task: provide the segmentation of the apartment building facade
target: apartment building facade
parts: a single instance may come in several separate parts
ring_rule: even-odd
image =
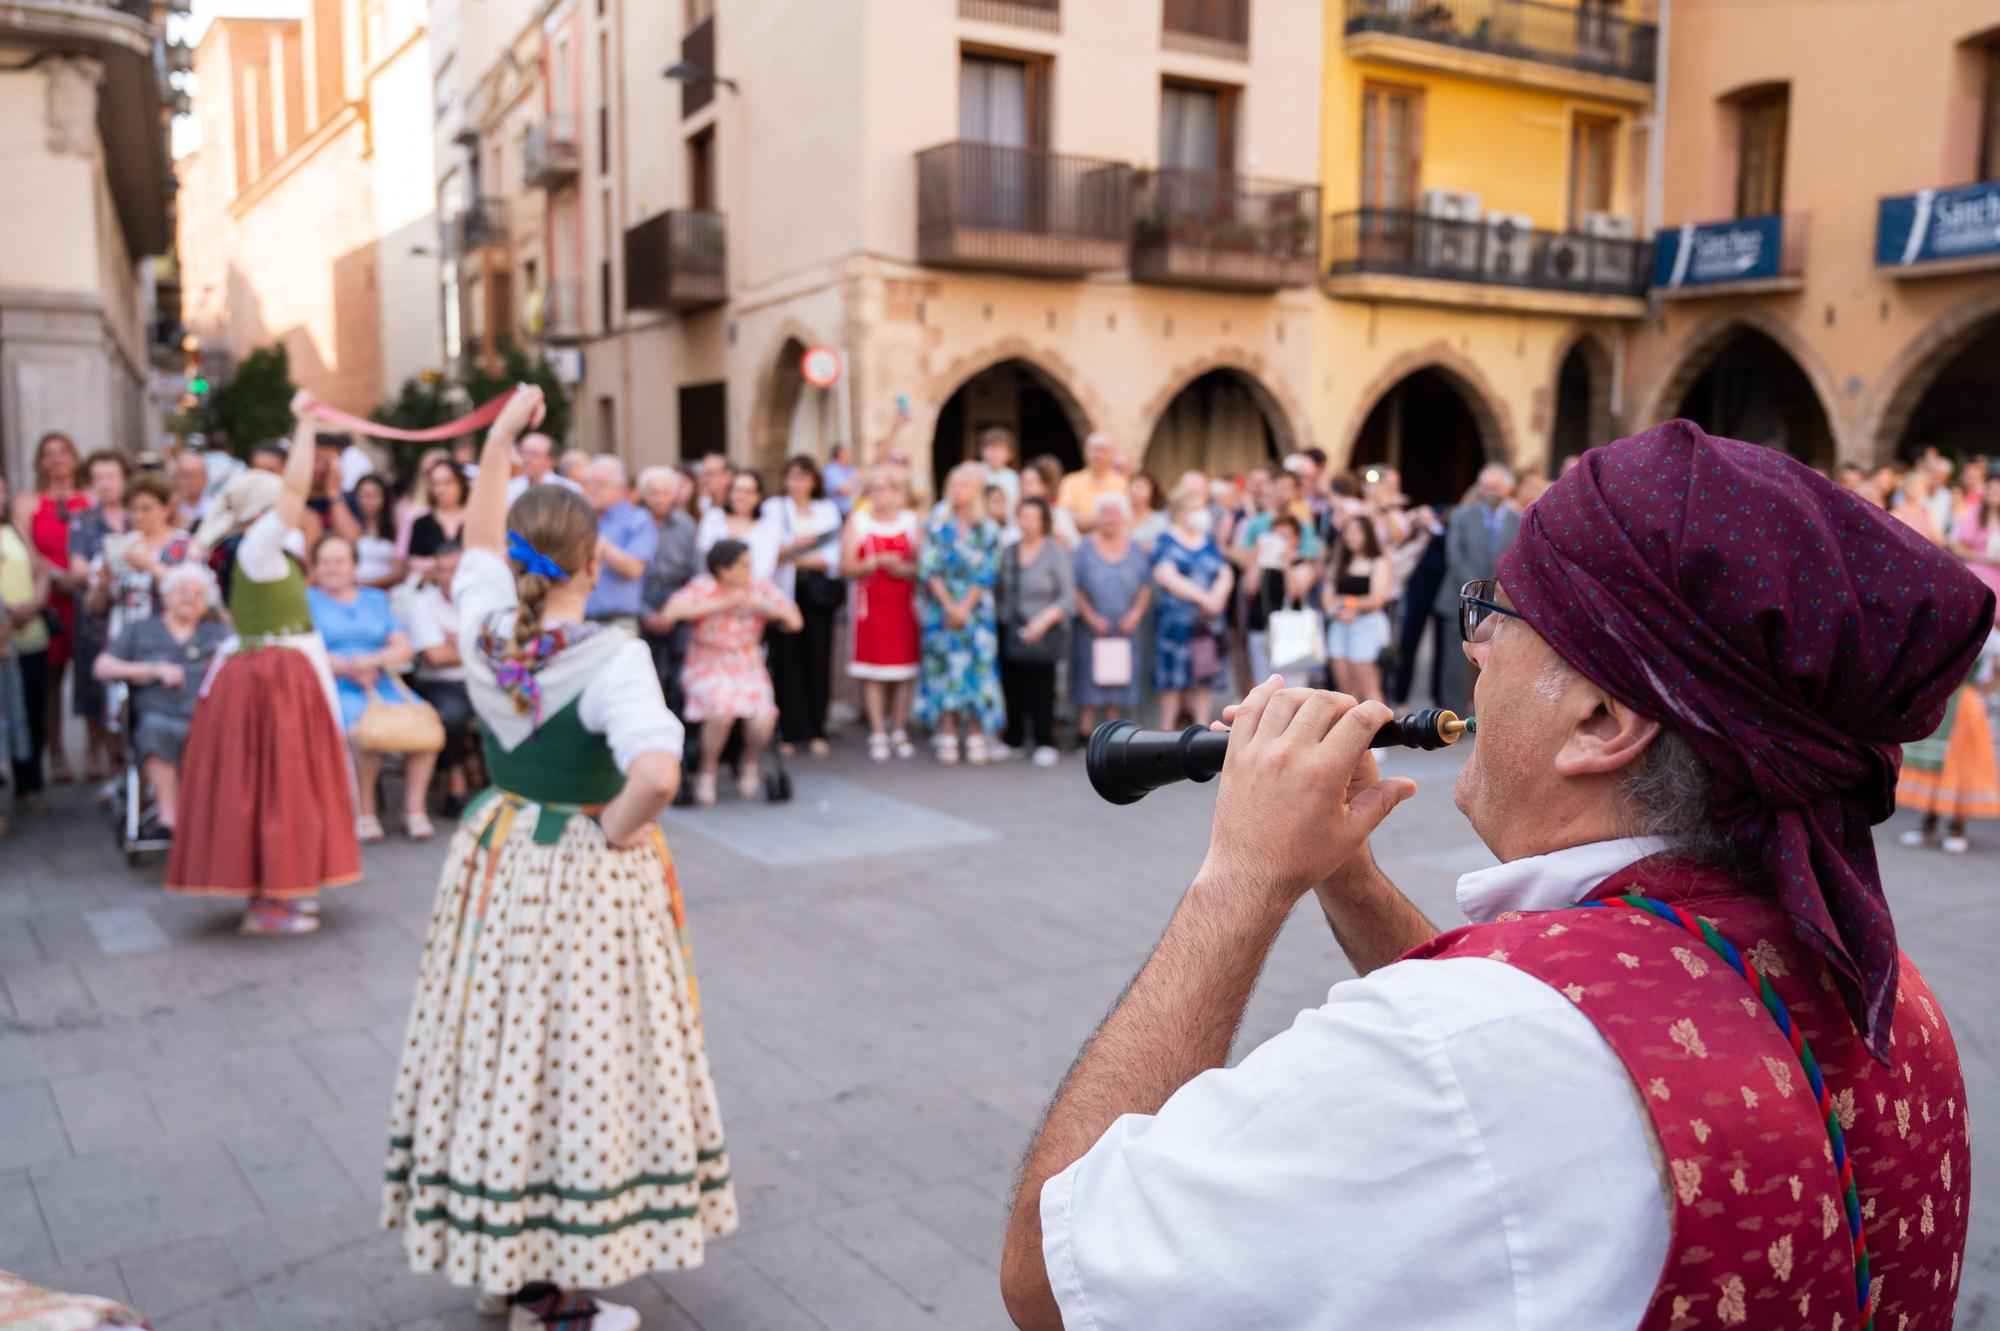
[[[1401,0],[1326,0],[1323,179],[1329,210],[1323,294],[1316,318],[1314,403],[1336,457],[1348,465],[1395,464],[1418,499],[1454,501],[1486,460],[1534,469],[1610,436],[1619,405],[1620,343],[1648,310],[1644,203],[1657,33],[1650,11],[1626,0],[1452,0],[1420,5]]]
[[[1077,462],[1082,438],[1101,428],[1167,479],[1191,464],[1235,469],[1320,440],[1308,404],[1318,232],[1319,124],[1297,110],[1319,101],[1319,6],[1144,0],[878,0],[874,3],[582,0],[518,6],[483,0],[479,22],[513,27],[482,65],[465,33],[439,76],[440,107],[504,69],[520,97],[484,94],[440,118],[439,138],[459,147],[461,182],[445,209],[502,217],[505,295],[455,296],[482,355],[500,328],[550,349],[577,375],[576,441],[645,462],[719,451],[768,469],[788,454],[895,436],[921,477],[935,479],[989,423],[1017,428],[1025,450]],[[471,22],[472,5],[440,0],[432,32]],[[478,208],[463,200],[474,153],[483,164]],[[839,373],[823,386],[804,367],[809,349]],[[501,105],[540,107],[516,124],[494,114]],[[452,261],[477,269],[469,244]]]
[[[210,362],[226,364],[275,341],[286,345],[294,381],[342,409],[366,415],[392,398],[403,379],[437,368],[440,342],[439,255],[432,142],[432,77],[423,0],[312,0],[301,19],[220,18],[211,24],[194,53],[201,146],[182,157],[178,239],[184,320]]]
[[[62,430],[86,449],[115,444],[138,450],[156,442],[145,408],[152,335],[150,285],[140,261],[168,250],[171,176],[166,134],[172,91],[164,85],[166,5],[146,0],[12,0],[0,8],[0,264],[0,461],[17,494],[32,483],[32,452],[43,433]]]
[[[1627,364],[1634,422],[1687,414],[1720,432],[1783,447],[1820,466],[1845,459],[1869,465],[1935,445],[1960,453],[1993,453],[2000,438],[2000,15],[1988,0],[1928,0],[1921,4],[1814,6],[1672,5],[1666,47],[1666,158],[1655,284],[1658,311],[1632,331]]]

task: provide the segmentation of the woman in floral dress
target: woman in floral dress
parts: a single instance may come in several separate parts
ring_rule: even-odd
[[[985,764],[990,755],[984,732],[998,731],[1004,721],[1004,703],[998,675],[998,639],[994,598],[1002,545],[1000,529],[981,512],[983,472],[979,464],[967,462],[951,470],[946,483],[946,512],[930,524],[919,564],[919,579],[929,591],[922,608],[922,661],[916,719],[935,728],[934,742],[940,763],[954,766],[960,758],[960,727],[965,728],[964,756],[973,765]]]
[[[1177,488],[1170,500],[1171,525],[1160,535],[1153,552],[1153,577],[1157,588],[1153,682],[1160,695],[1161,725],[1176,728],[1184,712],[1195,724],[1206,725],[1213,719],[1212,688],[1222,676],[1220,626],[1234,583],[1233,570],[1212,539],[1206,495],[1192,485]]]
[[[762,645],[768,623],[794,634],[804,626],[800,610],[769,581],[753,576],[753,555],[746,542],[723,536],[704,555],[708,572],[693,579],[665,603],[664,616],[669,625],[687,621],[692,627],[682,669],[685,721],[701,725],[700,761],[693,785],[695,803],[706,806],[716,803],[717,771],[732,728],[741,720],[745,729],[738,769],[738,794],[752,799],[759,790],[759,759],[770,738],[779,713]]]

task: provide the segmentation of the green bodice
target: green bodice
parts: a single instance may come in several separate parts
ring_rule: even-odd
[[[227,605],[237,633],[246,639],[279,635],[312,632],[313,624],[306,596],[304,575],[299,564],[287,555],[285,577],[277,581],[262,583],[253,581],[239,569],[231,579]]]
[[[510,752],[502,749],[489,731],[483,738],[484,759],[493,784],[536,804],[590,806],[605,804],[618,794],[625,783],[606,739],[585,729],[579,714],[580,696],[543,721],[535,733]]]

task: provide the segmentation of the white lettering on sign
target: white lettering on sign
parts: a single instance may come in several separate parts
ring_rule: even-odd
[[[2000,248],[2000,190],[1993,190],[1968,197],[1939,196],[1933,203],[1929,240],[1931,249],[1939,255]]]
[[[1709,231],[1695,231],[1691,238],[1693,250],[1688,275],[1691,280],[1701,282],[1730,280],[1757,269],[1762,264],[1765,239],[1762,231],[1745,228],[1728,228]]]

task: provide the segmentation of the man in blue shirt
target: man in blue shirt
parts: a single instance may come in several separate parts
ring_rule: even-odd
[[[598,515],[600,576],[584,609],[590,620],[619,623],[636,632],[642,607],[643,576],[658,547],[658,529],[647,510],[631,501],[629,477],[623,460],[613,455],[600,455],[589,462],[585,483],[586,496]]]

